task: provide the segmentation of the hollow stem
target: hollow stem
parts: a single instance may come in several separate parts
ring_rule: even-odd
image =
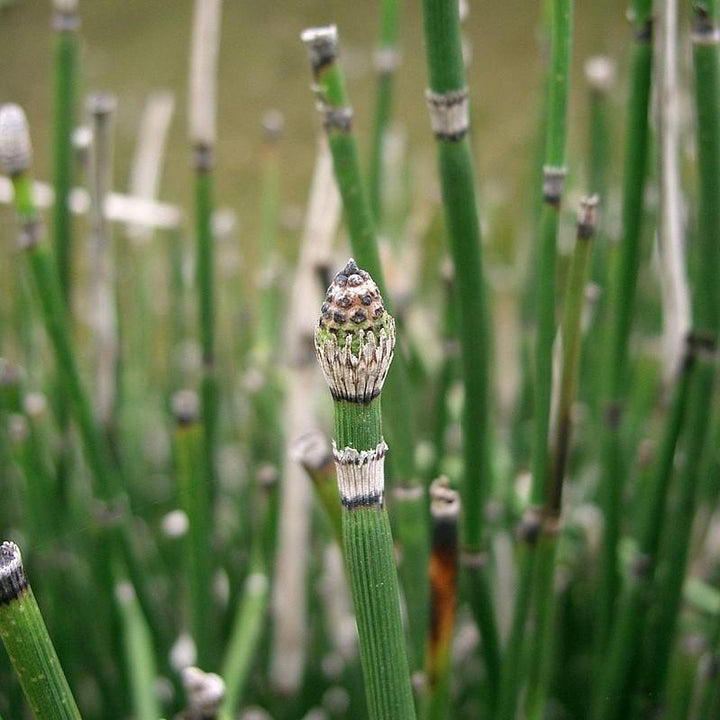
[[[461,542],[465,553],[476,557],[482,555],[484,548],[483,507],[492,486],[489,427],[489,334],[481,254],[481,240],[472,157],[469,138],[469,102],[462,56],[458,3],[453,0],[423,0],[424,29],[430,87],[426,92],[432,128],[437,141],[437,153],[446,225],[455,272],[457,313],[465,396],[463,408],[463,462]],[[473,561],[464,567],[474,569],[467,573],[471,605],[483,639],[483,651],[489,680],[488,686],[491,697],[496,693],[500,659],[497,653],[497,628],[484,574],[484,563]]]
[[[595,720],[619,720],[626,717],[633,688],[633,665],[638,656],[648,598],[648,591],[653,581],[656,559],[662,531],[666,500],[677,442],[685,420],[690,388],[695,374],[697,343],[689,339],[676,383],[672,403],[667,416],[656,462],[650,477],[643,504],[638,510],[637,548],[618,607],[617,614],[607,646],[607,656],[596,687],[594,714]]]
[[[4,541],[0,547],[0,636],[9,656],[35,718],[39,720],[80,720],[80,714],[54,648],[32,590],[27,580],[19,548],[13,543]]]
[[[530,654],[527,705],[527,718],[542,718],[554,650],[555,604],[554,578],[557,550],[561,532],[561,517],[563,488],[572,436],[572,408],[576,393],[581,344],[581,319],[592,244],[597,225],[597,197],[582,199],[578,219],[576,244],[569,273],[561,326],[562,338],[562,361],[557,415],[553,434],[549,481],[543,511],[543,519],[539,541],[535,585],[536,620]]]
[[[624,473],[622,463],[621,431],[628,359],[627,350],[635,302],[637,278],[640,256],[640,246],[648,150],[648,111],[652,66],[652,27],[651,4],[648,0],[634,0],[632,5],[633,39],[630,62],[630,82],[627,109],[623,181],[622,187],[621,236],[611,284],[608,306],[608,336],[606,341],[605,372],[600,440],[602,473],[600,483],[604,525],[601,554],[599,587],[596,597],[596,642],[598,670],[604,662],[601,658],[609,637],[620,583],[617,559]]]
[[[202,667],[209,667],[212,660],[213,632],[211,603],[212,591],[212,530],[208,480],[202,468],[203,448],[202,427],[199,421],[198,397],[190,391],[181,391],[175,395],[173,402],[176,422],[175,439],[175,458],[177,477],[179,504],[188,517],[189,527],[186,537],[186,548],[185,555],[190,627],[197,650],[198,663]]]
[[[390,524],[384,501],[384,459],[388,448],[383,439],[380,406],[380,394],[391,363],[395,341],[395,323],[385,309],[378,288],[369,275],[351,260],[330,286],[315,335],[316,353],[334,400],[335,428],[334,454],[342,510],[343,544],[356,615],[369,716],[374,720],[413,720],[415,713],[400,608],[400,600]]]
[[[383,0],[381,4],[381,21],[378,46],[374,56],[375,71],[377,72],[374,120],[371,143],[369,181],[368,185],[370,202],[375,223],[380,226],[382,219],[383,195],[383,169],[385,141],[391,115],[394,79],[399,59],[399,51],[397,47],[399,27],[400,0]]]

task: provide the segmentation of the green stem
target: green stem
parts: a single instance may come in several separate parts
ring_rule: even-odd
[[[383,0],[381,4],[381,23],[378,47],[375,56],[375,63],[377,75],[374,122],[372,132],[369,179],[368,183],[370,203],[376,225],[380,226],[382,219],[383,195],[383,175],[384,145],[391,114],[394,77],[399,55],[397,44],[399,25],[399,0]]]
[[[212,574],[212,536],[211,512],[207,475],[202,471],[203,448],[202,427],[198,421],[198,404],[196,394],[185,391],[177,394],[173,402],[177,424],[175,435],[175,456],[179,503],[189,519],[189,530],[186,536],[186,572],[189,606],[190,626],[197,650],[198,663],[200,667],[208,668],[212,659],[213,638],[212,613],[209,606],[211,596]]]
[[[386,308],[391,309],[390,302],[384,283],[373,217],[361,174],[356,139],[352,129],[352,110],[349,105],[342,68],[338,60],[338,43],[336,27],[307,29],[302,37],[308,46],[320,109],[323,119],[333,160],[333,167],[343,203],[352,249],[358,263],[372,275],[385,299]],[[417,486],[414,455],[412,397],[406,362],[399,350],[394,366],[390,371],[386,393],[389,439],[393,446],[392,475],[395,486],[405,485],[410,488]],[[425,565],[429,543],[426,532],[420,544],[414,541],[416,530],[401,522],[397,527],[399,541],[406,557],[419,553],[410,563],[416,566]],[[421,594],[408,608],[412,613],[409,619],[411,636],[424,636],[427,603]]]
[[[532,476],[528,521],[534,526],[521,534],[521,541],[528,544],[521,563],[520,582],[515,604],[510,641],[503,662],[503,677],[501,683],[501,720],[510,720],[514,717],[519,691],[520,676],[518,670],[524,648],[522,638],[534,588],[537,542],[541,525],[536,523],[539,508],[545,503],[549,467],[548,444],[552,383],[552,356],[556,325],[555,311],[556,297],[556,248],[565,173],[565,152],[572,28],[572,0],[551,0],[551,67],[547,82],[547,119],[543,176],[543,202],[540,220],[541,230],[539,251],[537,257],[537,274],[540,279],[536,284],[537,332],[535,344],[534,411],[532,458],[531,464]],[[543,557],[539,571],[540,582],[548,577],[549,558]],[[554,553],[550,542],[546,553]]]
[[[720,316],[720,293],[717,286],[717,270],[720,266],[720,252],[716,240],[720,235],[720,204],[716,201],[720,187],[720,59],[716,9],[714,2],[701,5],[693,3],[695,25],[693,32],[693,50],[697,120],[699,179],[699,226],[696,234],[693,320],[695,338],[711,353],[715,350]],[[688,549],[694,517],[704,450],[709,435],[716,370],[715,356],[705,357],[700,354],[695,383],[690,395],[686,453],[687,461],[671,518],[667,522],[668,534],[663,557],[663,571],[658,573],[657,592],[659,610],[648,632],[650,646],[642,695],[652,703],[661,703],[677,625],[688,555]]]
[[[195,182],[197,257],[197,284],[200,340],[202,355],[202,367],[201,400],[204,443],[204,469],[211,487],[215,488],[215,464],[214,460],[217,437],[217,423],[219,392],[216,374],[215,335],[215,298],[212,224],[213,190],[212,149],[207,147],[197,147],[196,152],[196,178]]]
[[[548,488],[543,512],[544,516],[539,542],[535,584],[535,594],[537,613],[531,648],[528,683],[527,718],[542,718],[555,644],[555,609],[554,576],[556,556],[561,530],[560,526],[563,488],[572,434],[571,410],[576,394],[581,342],[581,319],[585,298],[585,290],[593,238],[597,222],[596,217],[597,197],[582,200],[578,221],[577,239],[568,279],[562,323],[562,367]]]
[[[156,679],[157,673],[151,634],[131,582],[123,581],[116,586],[116,598],[123,626],[125,657],[130,677],[130,691],[134,712],[134,717],[138,720],[157,720],[162,714],[156,691]]]
[[[635,302],[637,278],[640,256],[640,244],[649,137],[648,114],[652,66],[652,21],[650,0],[634,0],[632,7],[634,39],[630,62],[630,81],[626,127],[626,140],[622,194],[621,235],[608,304],[608,338],[606,343],[603,422],[600,433],[602,475],[600,483],[604,520],[599,587],[596,597],[596,637],[598,672],[603,662],[601,658],[609,637],[620,583],[617,561],[617,547],[619,538],[623,487],[621,425],[628,359],[627,349]]]
[[[19,549],[14,543],[4,542],[0,547],[0,637],[4,644],[32,711],[37,720],[80,720],[80,715],[31,588],[27,581]]]
[[[633,664],[637,657],[644,623],[649,589],[652,583],[665,510],[667,492],[670,480],[677,441],[685,419],[689,389],[695,373],[695,346],[689,343],[676,385],[672,405],[668,414],[655,465],[644,496],[644,501],[638,512],[638,546],[620,602],[610,638],[607,643],[608,651],[597,686],[594,717],[598,720],[619,720],[626,716],[632,691]]]
[[[384,458],[388,447],[383,440],[380,406],[380,395],[392,358],[395,341],[395,322],[384,309],[382,297],[369,274],[350,261],[330,286],[315,335],[316,352],[334,401],[336,470],[342,507],[343,546],[356,615],[369,715],[372,720],[413,720],[415,715],[400,607],[399,591],[390,524],[384,501]]]
[[[489,679],[494,677],[500,664],[496,626],[492,604],[488,602],[484,563],[480,560],[484,546],[483,507],[492,486],[489,427],[489,334],[481,253],[481,238],[471,148],[467,134],[469,127],[469,104],[462,53],[458,4],[452,0],[423,0],[423,18],[429,80],[428,100],[432,126],[437,142],[437,153],[446,224],[457,285],[457,312],[465,396],[463,408],[463,469],[461,534],[463,550],[470,558],[473,571],[466,573],[471,605],[483,638],[483,652]],[[494,682],[490,687],[490,695],[494,695]]]

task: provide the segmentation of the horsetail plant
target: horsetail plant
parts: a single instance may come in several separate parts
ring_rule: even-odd
[[[593,718],[597,720],[620,720],[627,715],[638,674],[635,665],[639,658],[639,647],[644,625],[649,591],[653,582],[663,527],[663,520],[677,442],[687,415],[688,399],[695,375],[698,354],[705,351],[703,338],[691,334],[687,337],[684,357],[678,372],[671,406],[668,412],[654,465],[644,492],[643,502],[638,509],[636,546],[612,627],[611,635],[607,642],[607,655],[598,679]]]
[[[194,392],[185,390],[176,393],[172,400],[176,423],[175,440],[175,456],[179,502],[180,507],[187,516],[189,525],[186,537],[186,573],[190,628],[197,650],[199,666],[206,668],[210,666],[213,643],[212,613],[209,607],[209,595],[212,583],[212,537],[211,508],[207,475],[203,472],[202,455],[202,427],[199,421],[199,400]]]
[[[79,48],[79,20],[77,0],[54,0],[53,26],[57,34],[54,63],[54,136],[53,157],[55,202],[53,208],[53,227],[55,256],[61,288],[70,312],[72,304],[71,271],[72,265],[73,232],[70,211],[70,195],[73,177],[73,157],[72,136],[76,109],[77,71]],[[57,459],[58,484],[64,494],[68,481],[69,467],[69,419],[66,396],[58,387],[58,422],[62,439]]]
[[[652,703],[659,705],[662,699],[677,625],[701,470],[705,446],[710,435],[712,409],[717,368],[717,338],[720,322],[720,293],[717,286],[717,270],[720,266],[720,250],[716,239],[720,236],[720,205],[717,201],[720,152],[720,32],[717,25],[717,4],[712,2],[692,5],[694,26],[692,31],[698,149],[699,191],[698,224],[694,257],[693,335],[702,340],[697,360],[696,378],[690,394],[685,450],[687,459],[678,484],[676,504],[667,523],[667,536],[656,583],[659,608],[655,621],[648,626],[648,652],[642,693]]]
[[[373,216],[361,173],[356,140],[352,125],[353,113],[346,93],[344,75],[338,57],[338,34],[335,26],[307,29],[301,36],[308,49],[318,107],[329,142],[335,175],[342,199],[352,250],[358,262],[375,280],[389,307],[390,299],[385,286]],[[398,352],[394,368],[390,374],[387,390],[388,435],[395,449],[390,474],[394,487],[404,486],[408,489],[402,511],[398,516],[397,531],[403,554],[401,577],[408,603],[410,635],[419,641],[410,659],[413,667],[422,667],[422,641],[427,615],[427,586],[422,580],[422,569],[426,567],[429,543],[425,523],[418,525],[415,520],[424,513],[425,499],[416,476],[413,440],[412,417],[410,410],[411,392],[406,364],[402,353]]]
[[[369,715],[372,720],[413,720],[415,714],[400,611],[400,600],[390,525],[385,503],[384,459],[388,448],[383,438],[380,396],[392,360],[395,343],[395,322],[384,306],[380,292],[369,274],[350,260],[330,285],[315,334],[316,353],[334,402],[335,428],[334,454],[340,498],[342,503],[343,545],[356,614]]]
[[[398,41],[400,6],[401,0],[383,0],[381,4],[381,19],[378,45],[373,58],[375,70],[377,75],[374,122],[372,132],[368,191],[375,224],[379,227],[382,221],[383,193],[384,188],[383,175],[384,149],[391,115],[394,78],[400,57],[397,45]]]
[[[520,529],[521,555],[518,586],[509,641],[503,661],[503,673],[500,694],[500,720],[510,720],[514,717],[518,694],[518,673],[521,665],[522,639],[535,585],[536,550],[542,524],[542,509],[546,497],[549,466],[548,448],[552,384],[552,351],[556,328],[556,252],[560,211],[566,172],[565,154],[572,28],[573,0],[551,0],[551,68],[547,83],[547,118],[542,190],[543,202],[540,219],[540,244],[537,260],[540,281],[536,282],[537,331],[535,340],[534,413],[531,469],[532,479],[529,504]]]
[[[652,3],[648,0],[633,0],[631,7],[633,38],[630,63],[630,84],[627,108],[624,164],[622,188],[621,236],[609,291],[607,336],[605,354],[600,436],[602,476],[599,486],[604,519],[599,587],[597,595],[596,623],[597,659],[599,663],[610,633],[620,582],[617,559],[624,471],[622,459],[621,427],[624,403],[628,344],[634,307],[638,272],[649,137],[648,116],[652,66]]]
[[[457,607],[458,563],[458,529],[460,510],[460,495],[450,487],[447,478],[438,478],[430,486],[431,544],[430,570],[431,600],[430,622],[425,661],[425,696],[423,706],[423,720],[440,720],[448,716],[450,683],[451,653]]]
[[[457,292],[457,312],[465,396],[463,407],[463,460],[462,505],[463,517],[461,527],[463,569],[468,579],[470,605],[481,633],[490,702],[494,704],[498,683],[500,656],[495,617],[487,579],[483,519],[484,505],[492,485],[489,413],[490,400],[488,323],[481,255],[481,238],[469,136],[469,99],[462,54],[458,0],[423,0],[424,33],[428,64],[429,88],[426,92],[432,130],[437,141],[437,153],[446,225],[455,272]]]
[[[36,720],[80,720],[80,714],[52,643],[36,600],[27,579],[19,548],[13,542],[3,542],[0,546],[0,635]]]
[[[535,586],[536,617],[528,673],[528,686],[525,717],[538,719],[543,717],[544,703],[554,650],[554,621],[555,611],[554,580],[557,552],[561,531],[562,496],[572,436],[572,408],[576,393],[582,329],[581,321],[592,242],[597,226],[597,195],[581,199],[577,223],[577,237],[568,277],[561,328],[562,360],[556,418],[554,423],[550,469],[538,541]]]
[[[11,177],[15,193],[14,201],[20,224],[19,245],[27,258],[45,328],[54,351],[60,379],[68,395],[81,438],[86,462],[94,481],[93,489],[97,497],[104,505],[103,511],[112,515],[113,508],[121,513],[121,522],[108,524],[106,539],[103,548],[108,554],[104,562],[97,566],[110,602],[112,594],[112,579],[108,563],[117,551],[121,551],[146,616],[154,618],[153,605],[144,589],[144,579],[138,568],[132,549],[127,519],[124,514],[125,496],[122,481],[107,443],[107,437],[101,434],[92,412],[89,400],[82,384],[67,325],[67,309],[47,244],[43,237],[41,224],[34,201],[31,171],[32,148],[25,112],[16,104],[7,104],[0,107],[0,164]],[[158,624],[152,622],[153,631],[159,632]]]
[[[216,141],[216,95],[217,69],[220,32],[221,0],[196,0],[195,4],[190,73],[189,108],[189,133],[194,155],[195,179],[195,210],[197,253],[197,286],[202,358],[202,374],[201,397],[205,468],[212,489],[215,485],[215,455],[219,393],[216,372],[215,339],[215,294],[212,220],[213,200],[213,170]]]

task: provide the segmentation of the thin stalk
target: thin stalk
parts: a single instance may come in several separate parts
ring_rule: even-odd
[[[717,270],[720,266],[720,251],[714,238],[720,237],[720,207],[717,202],[720,170],[720,31],[717,26],[717,7],[713,1],[701,6],[694,3],[693,51],[697,118],[699,181],[699,202],[693,307],[693,335],[703,351],[699,356],[695,384],[690,394],[686,453],[687,459],[673,512],[667,523],[668,533],[663,556],[663,572],[658,573],[657,592],[659,607],[657,616],[648,633],[650,644],[643,695],[653,703],[661,703],[677,626],[690,542],[705,447],[710,431],[716,371],[715,351],[720,317],[720,293],[717,287]]]
[[[189,110],[190,140],[194,150],[195,182],[195,209],[197,260],[197,281],[199,329],[202,357],[201,403],[204,440],[204,454],[205,470],[212,489],[216,483],[215,456],[219,394],[216,372],[215,338],[215,297],[213,237],[212,230],[214,153],[216,144],[217,69],[220,29],[221,0],[196,0],[194,17],[190,74]]]
[[[66,301],[70,307],[72,280],[72,229],[69,200],[73,177],[73,158],[72,135],[75,120],[79,39],[78,31],[80,24],[76,2],[66,2],[62,0],[54,0],[53,28],[57,31],[54,64],[54,133],[53,158],[55,202],[53,208],[53,230],[55,253],[60,283]]]
[[[485,574],[483,508],[492,485],[489,427],[489,331],[481,255],[481,240],[471,148],[469,138],[469,102],[462,53],[458,3],[453,0],[423,0],[424,31],[428,65],[429,88],[426,92],[432,128],[437,141],[438,162],[446,224],[454,267],[457,291],[456,301],[465,397],[463,408],[463,461],[461,542],[463,550],[463,561],[472,609],[480,630],[490,695],[493,699],[498,687],[500,663],[495,616]]]
[[[626,123],[626,140],[622,189],[621,234],[608,303],[608,338],[606,342],[605,371],[600,439],[602,472],[600,483],[604,523],[600,566],[599,587],[596,597],[596,642],[598,673],[603,662],[601,658],[609,638],[620,584],[617,556],[622,505],[623,479],[621,434],[628,360],[628,344],[634,308],[640,255],[640,246],[648,150],[648,112],[652,67],[652,27],[651,4],[650,0],[633,0],[631,11],[634,37],[630,61],[630,81]]]
[[[91,116],[93,133],[92,161],[89,180],[90,188],[90,223],[91,273],[90,304],[93,309],[91,322],[95,346],[95,414],[109,440],[111,448],[115,448],[118,395],[119,357],[118,323],[115,262],[112,230],[106,211],[107,198],[112,188],[113,166],[113,128],[117,102],[114,96],[98,92],[87,99],[87,110]]]
[[[380,227],[382,220],[384,180],[383,175],[384,149],[391,115],[394,78],[399,61],[398,41],[400,0],[383,0],[381,4],[381,20],[378,44],[374,57],[374,65],[377,76],[376,87],[374,122],[372,132],[368,189],[371,207],[376,226]]]
[[[714,717],[713,707],[720,707],[720,684],[718,680],[720,676],[720,615],[716,613],[708,641],[708,652],[701,662],[700,667],[700,691],[695,712],[690,716],[692,720],[701,720]]]
[[[203,456],[202,427],[198,420],[199,409],[197,395],[190,391],[181,391],[174,396],[173,405],[177,425],[175,433],[175,457],[180,508],[186,513],[189,523],[185,555],[190,627],[197,650],[198,665],[208,669],[213,657],[212,649],[214,644],[211,606],[212,567],[212,537],[211,510],[207,477],[203,471],[202,460]]]
[[[162,714],[156,691],[156,680],[157,672],[151,634],[131,583],[123,581],[116,585],[115,593],[123,627],[125,658],[130,677],[130,692],[133,708],[133,716],[138,720],[157,720]]]
[[[597,720],[619,720],[626,717],[633,688],[632,678],[643,629],[649,589],[652,583],[665,512],[666,500],[677,442],[685,420],[689,393],[695,373],[697,345],[690,337],[675,386],[673,401],[668,413],[655,464],[644,495],[644,502],[638,510],[637,548],[628,575],[607,646],[607,655],[598,678],[593,717]]]
[[[351,260],[330,286],[315,335],[316,353],[334,400],[335,432],[334,452],[340,497],[342,505],[343,545],[356,615],[369,716],[372,720],[413,720],[415,715],[400,609],[400,600],[390,523],[384,503],[384,459],[387,449],[382,432],[380,394],[391,363],[395,341],[395,322],[385,309],[378,288],[369,275]]]
[[[54,61],[54,114],[53,175],[55,198],[53,209],[53,237],[55,256],[62,293],[71,313],[72,283],[73,228],[70,213],[70,194],[73,182],[73,155],[72,136],[75,118],[77,87],[77,72],[79,48],[79,20],[76,3],[56,0],[54,4],[53,26],[57,34]],[[59,386],[57,392],[57,410],[58,430],[61,440],[58,446],[56,469],[60,491],[64,500],[67,491],[70,459],[69,414],[66,397]]]
[[[306,30],[301,37],[308,47],[318,101],[332,156],[335,175],[342,199],[352,248],[358,263],[374,277],[389,309],[390,299],[385,287],[373,217],[361,174],[356,140],[352,127],[352,112],[345,88],[344,76],[338,58],[338,39],[336,26]],[[394,449],[392,460],[392,485],[416,488],[419,484],[415,468],[414,453],[412,400],[406,361],[399,351],[394,366],[390,373],[386,394],[387,401],[388,435]],[[425,525],[410,527],[404,519],[409,515],[398,517],[397,533],[404,557],[409,565],[416,568],[426,567],[429,544]],[[424,583],[411,593],[407,590],[410,633],[412,637],[422,637],[427,623],[427,587]]]
[[[458,493],[450,488],[446,479],[442,478],[432,482],[430,490],[431,535],[432,539],[430,565],[431,608],[425,665],[426,683],[422,717],[426,720],[440,720],[448,716],[450,708],[450,685],[451,653],[457,606],[458,574],[458,523],[460,512],[460,499]]]
[[[549,466],[548,448],[552,383],[552,366],[553,344],[556,328],[555,310],[556,296],[556,249],[565,174],[565,151],[571,48],[573,4],[571,0],[553,0],[551,10],[551,67],[547,82],[547,118],[543,175],[543,202],[540,219],[540,246],[537,258],[537,274],[540,281],[536,283],[537,330],[535,344],[534,409],[530,503],[520,534],[520,541],[528,546],[521,550],[519,584],[508,645],[503,661],[503,676],[501,682],[499,719],[510,720],[514,717],[519,692],[520,668],[527,614],[531,604],[534,582],[538,540],[542,526],[540,509],[546,501]],[[539,578],[546,577],[548,571],[540,568]]]
[[[219,720],[229,720],[237,716],[238,709],[241,705],[252,668],[258,652],[258,646],[263,634],[270,596],[270,585],[269,570],[273,560],[272,543],[268,543],[269,536],[274,536],[275,490],[268,499],[253,542],[248,573],[244,585],[243,593],[236,610],[232,632],[222,665],[221,675],[225,683],[225,696],[218,715]]]
[[[581,320],[593,238],[597,227],[597,197],[582,199],[578,217],[576,244],[569,273],[561,325],[562,359],[558,406],[553,435],[549,480],[543,511],[543,520],[539,539],[535,586],[536,617],[530,656],[526,717],[531,718],[542,718],[554,650],[555,604],[554,575],[558,544],[561,532],[561,516],[563,488],[572,438],[572,407],[576,397],[582,333]]]
[[[19,548],[13,542],[3,542],[0,546],[0,635],[36,720],[80,720],[80,715],[66,678],[63,672],[34,595],[27,580]]]

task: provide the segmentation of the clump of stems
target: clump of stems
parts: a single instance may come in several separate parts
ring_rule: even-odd
[[[0,635],[36,720],[80,720],[80,715],[46,627],[35,597],[27,579],[19,548],[13,542],[3,542],[0,546]]]
[[[388,449],[383,437],[379,398],[392,360],[395,343],[395,322],[385,309],[381,295],[369,274],[350,260],[330,285],[315,334],[316,353],[334,401],[335,433],[334,453],[340,498],[342,504],[343,544],[356,614],[369,714],[372,719],[413,719],[415,715],[400,609],[400,600],[389,519],[385,506],[384,458]]]

